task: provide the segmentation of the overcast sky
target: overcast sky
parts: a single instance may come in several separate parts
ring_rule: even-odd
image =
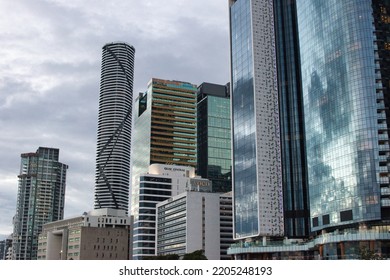
[[[79,215],[93,209],[93,202],[96,136],[101,58],[101,51],[104,44],[115,41],[125,41],[136,48],[135,61],[134,93],[143,92],[151,77],[190,82],[198,85],[203,82],[226,84],[229,80],[229,45],[228,0],[34,0],[0,0],[0,58],[0,237],[12,233],[12,219],[15,214],[20,158],[20,153],[35,152],[39,146],[60,148],[60,162],[69,164],[65,205],[65,218]]]

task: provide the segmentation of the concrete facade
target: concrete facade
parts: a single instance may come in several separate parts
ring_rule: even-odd
[[[205,189],[211,192],[212,186],[212,182],[206,179],[196,176],[194,167],[159,164],[153,164],[149,166],[149,172],[139,175],[139,188],[138,192],[133,194],[132,213],[134,213],[134,225],[133,229],[134,235],[134,242],[132,259],[142,259],[156,255],[155,248],[156,222],[156,207],[157,203],[161,202],[188,190],[196,190]]]
[[[207,259],[211,260],[230,259],[226,254],[226,250],[233,241],[232,234],[232,200],[231,193],[226,194],[194,191],[187,191],[163,202],[157,204],[157,224],[156,251],[157,255],[179,254],[179,256],[199,250],[203,250]]]
[[[39,235],[38,252],[38,260],[124,260],[129,259],[129,248],[131,245],[131,218],[126,215],[124,210],[102,209],[98,209],[84,214],[81,216],[51,223],[44,225],[42,234]]]

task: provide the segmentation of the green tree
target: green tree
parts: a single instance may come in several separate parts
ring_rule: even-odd
[[[207,260],[207,258],[204,254],[204,251],[202,250],[197,250],[191,253],[188,253],[183,256],[183,260]]]
[[[359,249],[359,259],[364,260],[382,260],[383,258],[378,254],[373,251],[368,249],[369,248],[363,247]]]
[[[166,255],[158,256],[152,256],[146,257],[143,259],[148,260],[179,260],[180,258],[180,256],[176,254],[170,254]]]

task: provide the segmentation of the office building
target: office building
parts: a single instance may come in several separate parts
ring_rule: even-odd
[[[131,247],[131,218],[127,216],[126,211],[106,208],[102,209],[93,210],[78,217],[71,218],[45,224],[42,232],[39,236],[38,251],[38,260],[129,260],[129,247]]]
[[[201,249],[208,260],[226,260],[231,258],[226,253],[228,247],[233,243],[232,228],[232,197],[230,192],[225,194],[200,191],[193,191],[189,190],[185,192],[157,204],[157,220],[156,232],[157,237],[156,252],[158,256],[173,254],[178,254],[181,258],[185,254],[191,253]]]
[[[203,83],[198,87],[197,96],[197,169],[196,173],[200,176],[211,180],[213,187],[213,192],[227,192],[231,191],[231,143],[230,108],[230,84],[222,85],[207,83]]]
[[[134,59],[135,51],[134,47],[122,42],[116,42],[103,45],[101,73],[97,138],[97,143],[94,209],[109,208],[128,211],[129,205],[130,179],[130,164],[132,117],[133,89]]]
[[[264,244],[271,238],[284,237],[282,184],[281,155],[278,95],[275,44],[275,37],[273,9],[272,1],[258,0],[229,0],[230,21],[231,66],[232,140],[234,223],[234,238],[238,240],[243,239],[261,240]]]
[[[310,214],[312,231],[320,234],[325,231],[344,230],[368,230],[385,226],[381,221],[390,219],[389,157],[390,153],[388,132],[389,124],[389,56],[389,50],[386,46],[390,31],[390,23],[389,19],[390,5],[389,1],[354,0],[336,2],[318,1],[297,1],[298,32],[300,45],[303,99],[304,103],[309,192],[310,196]],[[324,247],[326,254],[337,257],[340,244],[336,248]],[[352,246],[341,250],[341,254],[349,254],[348,249],[353,250]],[[383,250],[380,245],[375,250]]]
[[[310,233],[310,221],[308,191],[306,163],[306,157],[304,128],[303,103],[301,83],[299,44],[297,33],[297,23],[296,6],[295,1],[274,0],[276,49],[280,114],[280,121],[282,162],[284,214],[284,224],[285,236],[291,239],[296,238],[307,238]]]
[[[294,240],[286,240],[282,243],[274,243],[267,246],[253,242],[238,244],[228,252],[239,258],[245,258],[245,253],[252,252],[250,258],[356,259],[362,257],[362,251],[366,250],[379,257],[386,258],[390,257],[390,232],[389,217],[390,209],[389,172],[388,168],[390,155],[388,131],[389,85],[389,51],[388,42],[390,22],[389,17],[390,2],[386,1],[359,0],[355,1],[291,1],[291,8],[297,11],[289,14],[296,17],[294,28],[286,27],[292,21],[277,13],[276,25],[284,25],[285,44],[281,36],[276,44],[277,48],[284,45],[285,49],[278,52],[278,59],[286,59],[290,65],[295,65],[296,70],[282,68],[289,64],[278,61],[278,72],[301,77],[288,79],[292,94],[288,97],[294,97],[294,87],[301,88],[303,111],[308,196],[310,215],[310,239]],[[281,1],[274,1],[276,9],[288,9],[288,4]],[[297,42],[299,42],[299,58],[296,51]],[[301,85],[293,85],[294,79]]]
[[[132,179],[131,214],[134,218],[135,225],[146,217],[139,212],[140,203],[139,198],[142,187],[142,174],[148,173],[150,164],[164,164],[176,166],[181,166],[185,169],[188,167],[194,167],[193,173],[195,174],[197,146],[196,115],[196,96],[197,86],[187,82],[157,79],[153,77],[148,84],[146,92],[139,94],[135,101],[134,112],[134,124],[132,158],[132,170],[131,168]],[[153,248],[138,248],[134,247],[135,258],[145,255],[154,255],[154,239],[153,241]],[[164,193],[165,198],[171,197],[172,193]],[[152,209],[154,216],[156,212]],[[151,246],[148,242],[147,246]]]
[[[64,214],[64,207],[67,165],[59,162],[59,149],[42,147],[39,147],[35,153],[25,153],[21,154],[21,160],[20,173],[18,177],[18,191],[16,211],[13,221],[14,226],[12,250],[12,259],[19,260],[33,260],[37,258],[38,236],[42,230],[42,226],[46,223],[62,219]]]
[[[196,94],[197,86],[190,83],[152,78],[148,84],[146,93],[140,93],[135,102],[134,123],[134,135],[133,142],[134,148],[132,154],[132,165],[133,187],[137,184],[133,181],[139,174],[147,172],[149,165],[154,163],[190,166],[196,167],[196,139],[197,135],[196,128]]]
[[[137,192],[133,197],[132,211],[134,214],[133,239],[133,246],[132,259],[139,260],[156,255],[155,247],[156,233],[156,204],[191,189],[204,188],[211,190],[211,181],[195,176],[195,167],[158,164],[152,164],[144,174],[140,174]]]

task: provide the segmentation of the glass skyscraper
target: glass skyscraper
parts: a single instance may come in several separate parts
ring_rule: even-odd
[[[16,214],[13,221],[14,225],[12,251],[12,259],[19,260],[37,260],[38,236],[42,230],[42,226],[46,223],[62,219],[64,214],[64,208],[66,181],[66,173],[68,166],[59,162],[59,149],[51,148],[39,147],[35,153],[27,153],[21,154],[21,162],[18,187]]]
[[[196,96],[197,86],[187,82],[157,79],[153,78],[148,84],[147,92],[139,94],[136,100],[134,110],[134,131],[132,155],[132,184],[131,213],[134,217],[134,239],[133,258],[138,259],[154,254],[154,238],[151,242],[154,231],[154,224],[155,210],[154,206],[160,198],[165,199],[169,198],[170,192],[164,191],[160,185],[155,185],[155,190],[149,191],[148,196],[143,193],[150,184],[143,182],[144,176],[148,171],[151,164],[165,164],[180,167],[192,167],[195,171],[197,155],[197,141]],[[180,186],[184,192],[185,186]],[[179,190],[174,189],[172,194]],[[159,193],[165,195],[160,197]]]
[[[130,162],[131,142],[133,87],[134,63],[135,48],[123,42],[108,43],[103,47],[101,73],[97,141],[95,197],[95,209],[106,208],[118,209],[128,211],[129,205],[130,183]]]
[[[232,135],[234,216],[234,235],[236,239],[252,238],[257,239],[263,236],[263,243],[269,237],[284,236],[283,213],[282,178],[278,96],[274,30],[273,1],[261,0],[230,0],[230,6],[231,71]]]
[[[309,0],[274,1],[277,68],[281,123],[281,132],[285,236],[290,237],[302,237],[302,239],[285,239],[282,246],[270,243],[266,247],[254,242],[230,248],[230,253],[239,258],[288,259],[351,259],[362,258],[362,251],[368,250],[373,256],[388,258],[390,254],[390,198],[389,175],[390,152],[389,143],[389,98],[390,4],[389,0],[356,0],[334,1]],[[309,227],[310,239],[304,238]]]
[[[388,130],[389,126],[388,111],[389,106],[388,87],[389,48],[385,45],[389,37],[389,1],[349,0],[342,1],[298,0],[297,6],[302,78],[303,99],[304,103],[311,221],[312,231],[361,223],[378,221],[388,216],[390,203],[389,175],[388,168],[390,152]]]
[[[198,87],[197,98],[197,117],[198,121],[197,126],[197,175],[212,180],[212,192],[227,192],[231,191],[231,136],[230,113],[230,84],[222,85],[207,83],[203,83]]]
[[[134,147],[132,154],[133,159],[132,172],[134,175],[146,172],[150,164],[155,163],[180,165],[196,167],[196,94],[197,86],[187,82],[176,81],[153,78],[148,84],[146,93],[140,93],[135,102],[134,123],[134,137],[133,141]]]
[[[310,220],[307,179],[304,128],[304,115],[301,83],[299,43],[298,37],[296,7],[296,1],[274,0],[277,68],[280,111],[282,164],[285,236],[292,238],[300,238],[308,237],[310,232]]]

